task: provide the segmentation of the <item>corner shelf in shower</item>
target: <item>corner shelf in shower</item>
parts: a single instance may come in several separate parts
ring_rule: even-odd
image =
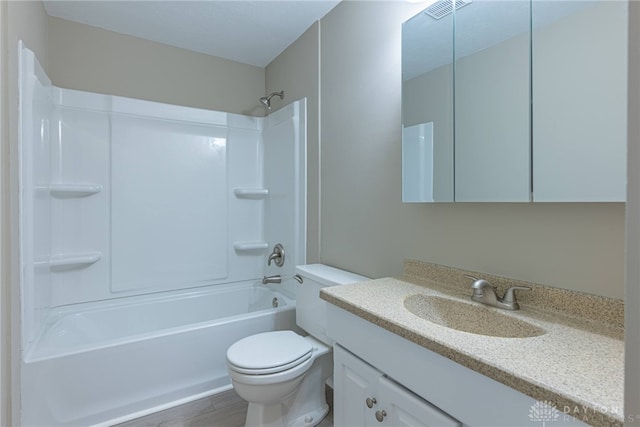
[[[242,199],[265,199],[269,194],[269,190],[262,188],[235,188],[233,191],[236,197]]]
[[[237,241],[239,242],[234,242],[233,246],[235,251],[240,252],[248,253],[255,252],[260,252],[268,249],[268,243],[264,241]]]
[[[82,184],[60,183],[55,184],[51,184],[49,187],[49,191],[52,196],[57,197],[84,197],[98,193],[102,191],[102,185],[96,184]]]
[[[83,252],[85,253],[62,254],[52,255],[49,261],[49,266],[51,270],[61,270],[77,268],[88,266],[97,262],[102,258],[102,252]]]

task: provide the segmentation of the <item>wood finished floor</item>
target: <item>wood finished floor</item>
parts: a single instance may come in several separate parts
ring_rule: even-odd
[[[172,408],[119,424],[113,427],[244,427],[246,413],[248,404],[233,390],[229,391]],[[317,427],[333,427],[333,414],[331,410]],[[332,393],[328,388],[327,393],[328,402],[332,402]]]

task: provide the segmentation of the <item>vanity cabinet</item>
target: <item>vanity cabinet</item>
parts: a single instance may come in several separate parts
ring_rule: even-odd
[[[531,415],[542,404],[535,399],[425,348],[332,304],[327,304],[327,335],[335,341],[334,350],[334,426],[339,427],[370,426],[385,425],[400,426],[404,425],[417,426],[425,425],[478,427],[482,426],[505,427],[540,425],[539,421],[551,421]],[[553,415],[553,427],[579,427],[587,425],[563,411]],[[378,410],[387,412],[382,422],[377,421],[376,414]],[[377,400],[371,409],[367,405],[367,397]]]
[[[437,427],[460,427],[462,424],[431,404],[385,376],[383,373],[337,344],[334,349],[334,425],[339,426],[375,426],[381,424],[389,426]]]

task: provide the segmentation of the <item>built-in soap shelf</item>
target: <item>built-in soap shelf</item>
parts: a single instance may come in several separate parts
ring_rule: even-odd
[[[57,183],[55,184],[49,184],[49,190],[50,194],[55,197],[84,197],[95,194],[101,192],[103,188],[102,185],[96,184],[83,184],[61,183]]]
[[[239,242],[234,242],[233,246],[235,251],[247,253],[264,251],[264,250],[268,249],[268,243],[264,241],[237,241]]]
[[[235,188],[233,191],[236,197],[240,199],[265,199],[269,194],[269,190],[262,188]]]
[[[97,262],[102,258],[102,252],[88,252],[68,254],[59,254],[51,256],[49,260],[49,266],[51,270],[61,269],[70,269],[88,266]]]

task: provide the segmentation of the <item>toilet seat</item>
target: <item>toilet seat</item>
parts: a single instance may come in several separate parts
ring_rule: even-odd
[[[314,362],[314,359],[310,358],[295,367],[286,370],[270,374],[256,375],[240,373],[235,371],[233,366],[228,365],[228,371],[231,378],[235,383],[239,383],[247,385],[267,386],[286,382],[302,376],[310,369]]]
[[[265,375],[277,373],[285,371],[294,368],[302,363],[306,361],[311,358],[311,353],[306,354],[306,355],[287,364],[282,365],[274,367],[261,369],[249,369],[238,367],[233,364],[229,363],[229,368],[236,372],[243,374],[250,375]]]
[[[233,344],[227,351],[227,358],[229,369],[238,373],[246,375],[265,375],[274,374],[292,369],[311,359],[313,347],[307,340],[292,331],[275,331],[255,335],[244,338]]]

